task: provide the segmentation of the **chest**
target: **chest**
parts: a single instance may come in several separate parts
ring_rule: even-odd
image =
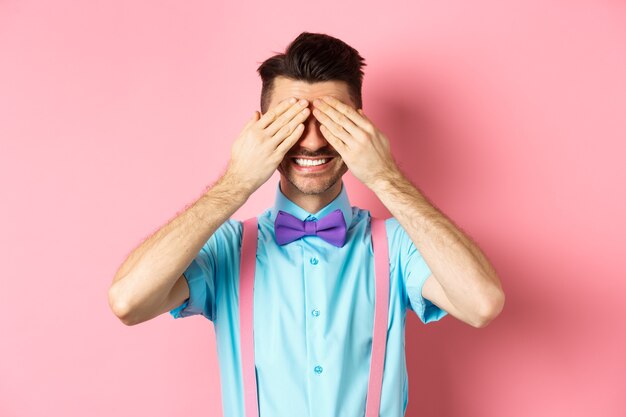
[[[285,364],[284,357],[291,357],[290,364],[308,364],[307,356],[314,352],[325,357],[342,345],[341,352],[368,354],[371,345],[374,314],[376,281],[373,257],[370,251],[372,246],[355,244],[340,248],[321,245],[317,237],[306,237],[297,242],[281,247],[258,243],[254,285],[254,337],[257,354],[257,366],[267,369],[276,369]]]

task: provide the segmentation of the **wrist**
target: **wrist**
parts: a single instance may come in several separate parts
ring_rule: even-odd
[[[218,181],[215,186],[224,191],[229,193],[234,197],[241,200],[242,205],[249,198],[258,187],[227,171]]]
[[[405,178],[398,169],[389,169],[391,170],[384,171],[378,174],[372,179],[368,185],[369,188],[377,194],[384,192],[390,188],[397,184]]]
[[[250,196],[265,182],[260,175],[257,167],[252,167],[242,162],[231,159],[227,165],[224,173],[219,182],[226,184],[246,196],[247,199]]]
[[[203,194],[192,207],[194,213],[194,217],[200,220],[202,224],[215,223],[219,226],[236,212],[241,207],[245,204],[249,195],[233,184],[231,184],[229,178],[220,177],[213,185],[209,186]]]

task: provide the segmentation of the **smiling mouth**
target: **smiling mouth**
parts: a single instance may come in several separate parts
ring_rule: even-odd
[[[303,167],[313,167],[325,165],[329,163],[334,157],[316,158],[305,158],[297,157],[290,159],[297,165]]]

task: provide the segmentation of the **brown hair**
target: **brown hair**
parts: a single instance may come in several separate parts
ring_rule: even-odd
[[[361,92],[364,73],[362,67],[366,65],[363,59],[356,50],[339,39],[325,34],[303,32],[290,43],[284,53],[279,53],[269,58],[260,65],[257,70],[262,80],[262,86],[260,104],[262,113],[266,113],[271,97],[274,79],[278,76],[283,76],[295,80],[300,80],[308,82],[335,81],[343,81],[347,84],[350,97],[358,109],[362,107],[362,99]]]

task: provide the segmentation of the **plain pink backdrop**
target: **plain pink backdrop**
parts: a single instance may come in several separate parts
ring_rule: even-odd
[[[366,58],[364,94],[364,112],[389,136],[397,161],[424,193],[478,243],[499,272],[507,297],[503,313],[485,329],[475,329],[451,317],[426,326],[410,313],[405,328],[410,393],[407,415],[424,417],[623,416],[626,409],[626,355],[624,239],[626,127],[626,5],[617,1],[390,1],[368,4],[358,1],[220,3],[205,1],[67,1],[45,2],[6,0],[0,2],[0,251],[2,258],[0,301],[0,417],[137,416],[222,416],[213,324],[200,317],[175,320],[168,314],[137,326],[125,327],[110,311],[106,295],[114,273],[131,249],[196,199],[225,167],[234,138],[259,104],[260,80],[255,70],[263,60],[280,51],[302,31],[329,33],[351,44]],[[348,173],[345,178],[352,203],[385,217],[389,213],[370,191]],[[272,205],[277,173],[233,217],[241,220]]]

